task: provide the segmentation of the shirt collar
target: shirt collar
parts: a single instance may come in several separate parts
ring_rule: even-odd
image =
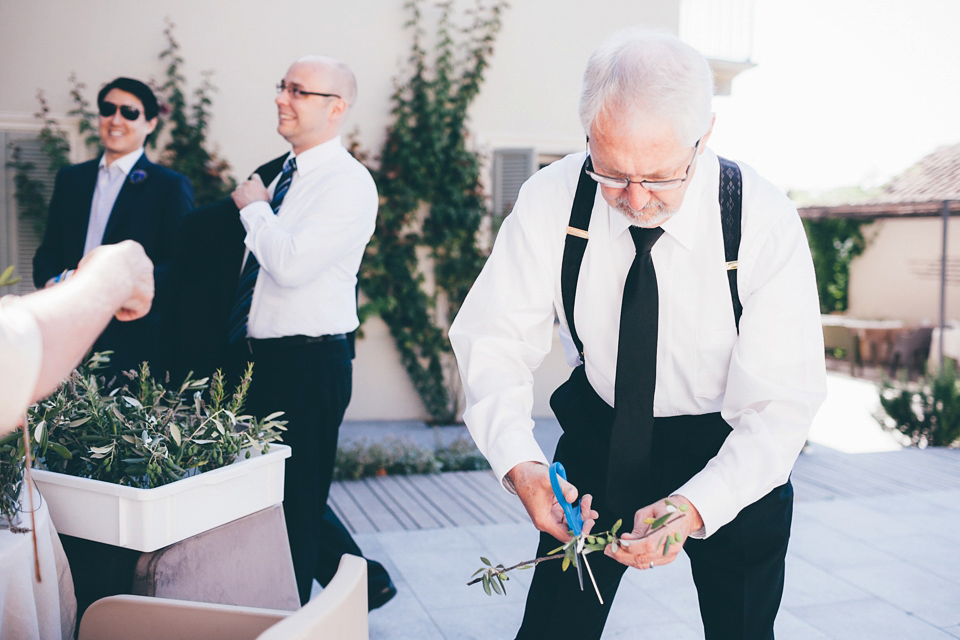
[[[703,190],[709,181],[709,174],[717,165],[716,155],[710,149],[705,149],[699,157],[681,206],[668,220],[661,225],[665,233],[677,240],[682,246],[688,249],[692,247],[699,224],[697,214],[700,209]],[[617,237],[628,230],[631,225],[628,219],[616,209],[608,206],[610,214],[610,231],[611,237]]]
[[[115,167],[119,169],[124,175],[128,175],[133,167],[144,153],[144,148],[142,147],[137,150],[121,157],[114,161],[110,166],[111,171]],[[100,157],[99,167],[102,169],[107,167],[105,156],[105,154]]]
[[[288,157],[295,157],[297,165],[297,174],[303,175],[312,171],[338,155],[342,149],[341,136],[336,136],[334,138],[309,149],[299,154],[290,153]]]

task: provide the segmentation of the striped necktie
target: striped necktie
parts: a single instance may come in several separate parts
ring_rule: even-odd
[[[238,284],[235,302],[228,324],[229,330],[229,344],[234,344],[247,337],[248,320],[255,285],[260,268],[260,264],[252,251],[248,255],[242,269]],[[285,163],[270,204],[273,211],[276,215],[291,184],[296,165],[295,157],[291,157]]]

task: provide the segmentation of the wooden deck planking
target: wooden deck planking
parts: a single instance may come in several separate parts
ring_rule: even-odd
[[[357,533],[397,530],[411,530],[522,522],[527,520],[526,512],[517,498],[506,493],[489,470],[431,475],[385,477],[333,483],[330,497],[331,506],[351,532]],[[793,477],[798,501],[805,502],[843,498],[871,497],[960,488],[960,449],[906,449],[894,452],[859,454],[822,453],[801,455],[794,469]]]
[[[506,493],[496,487],[496,483],[483,487],[468,479],[473,475],[469,472],[456,472],[451,474],[449,478],[443,477],[447,485],[475,509],[481,512],[498,524],[510,524],[524,521],[514,516],[513,510],[497,499]]]
[[[461,476],[463,480],[503,512],[509,516],[513,522],[526,522],[529,518],[524,507],[517,496],[511,494],[504,490],[492,472],[482,473],[465,473]]]
[[[376,488],[380,489],[408,515],[415,524],[410,528],[420,529],[435,528],[444,526],[444,519],[438,515],[434,509],[429,508],[421,496],[416,493],[408,476],[389,476],[376,478]]]
[[[331,486],[328,503],[347,529],[354,533],[365,533],[376,532],[375,528],[361,506],[348,491],[344,482],[334,482]]]

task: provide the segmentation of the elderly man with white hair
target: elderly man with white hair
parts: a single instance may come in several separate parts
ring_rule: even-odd
[[[356,297],[357,275],[366,244],[374,232],[378,201],[376,186],[367,169],[342,146],[340,131],[357,95],[355,75],[341,62],[330,57],[310,56],[294,61],[277,87],[278,131],[293,150],[258,169],[251,178],[237,187],[232,196],[245,231],[246,253],[228,326],[231,357],[237,370],[249,361],[255,363],[248,408],[255,416],[283,410],[288,424],[283,440],[293,449],[286,465],[284,511],[301,603],[308,602],[314,577],[324,586],[332,579],[343,553],[362,555],[354,540],[326,504],[335,460],[339,428],[351,395],[353,352],[347,335],[358,328]],[[368,603],[372,610],[392,598],[396,590],[383,566],[368,560]]]
[[[545,457],[532,434],[532,372],[550,350],[555,316],[573,373],[550,399],[563,431],[555,456],[566,468],[565,498],[572,502],[580,495],[585,531],[607,530],[618,518],[624,521],[621,543],[589,558],[604,604],[555,561],[537,565],[518,638],[568,637],[599,638],[621,579],[628,566],[647,571],[673,561],[682,548],[689,556],[707,638],[771,639],[784,583],[784,564],[792,512],[791,470],[826,391],[822,337],[812,261],[800,219],[788,198],[748,166],[717,157],[707,146],[713,128],[711,68],[703,56],[673,36],[634,28],[614,35],[592,54],[584,76],[579,109],[588,147],[539,171],[522,188],[513,211],[504,222],[491,255],[450,331],[466,392],[465,422],[506,488],[517,493],[541,535],[538,557],[572,537],[552,491]],[[637,617],[656,621],[661,612],[653,607]],[[668,523],[648,536],[656,520]]]

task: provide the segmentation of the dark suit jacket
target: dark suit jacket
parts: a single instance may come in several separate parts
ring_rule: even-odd
[[[143,359],[155,363],[159,348],[159,325],[169,303],[168,275],[180,226],[193,205],[193,189],[185,176],[150,162],[144,154],[134,166],[119,192],[104,233],[103,244],[113,244],[129,238],[139,242],[155,265],[156,294],[151,311],[145,318],[130,322],[112,321],[93,347],[95,351],[112,350],[111,372],[137,367]],[[97,177],[99,159],[61,169],[57,174],[44,239],[33,259],[33,277],[35,286],[42,288],[48,280],[65,270],[75,268],[82,256]]]
[[[196,210],[187,217],[181,229],[170,276],[171,296],[170,313],[165,315],[163,329],[163,352],[166,357],[164,364],[171,375],[172,382],[178,385],[191,370],[196,378],[208,377],[217,369],[227,369],[228,345],[227,325],[236,297],[236,291],[245,250],[244,243],[246,232],[240,220],[239,211],[232,199],[228,197]],[[287,153],[256,169],[265,185],[269,185],[280,172]],[[236,384],[238,380],[230,379],[228,384]]]

